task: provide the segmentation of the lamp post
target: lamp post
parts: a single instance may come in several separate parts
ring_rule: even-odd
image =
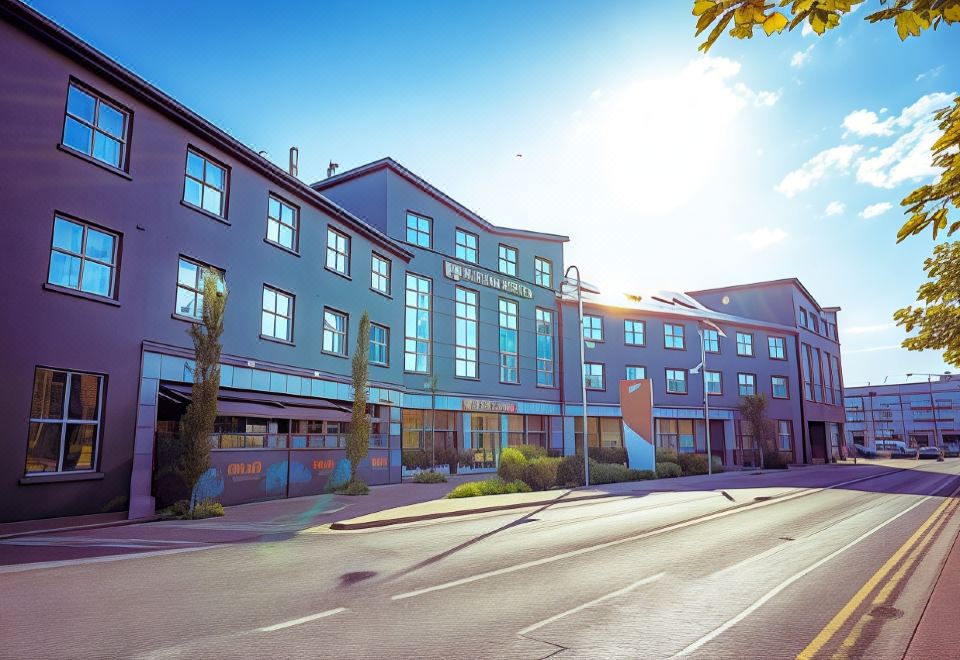
[[[583,304],[583,289],[578,266],[572,265],[566,269],[561,287],[565,284],[571,284],[570,275],[571,271],[576,271],[576,287],[578,307],[579,341],[580,367],[580,374],[583,414],[583,444],[584,466],[585,486],[590,486],[590,478],[588,444],[587,399],[587,388],[585,366],[585,346]]]
[[[437,377],[434,375],[425,382],[425,387],[429,389],[431,393],[431,423],[430,427],[431,461],[431,471],[435,471],[435,424]]]
[[[702,372],[703,394],[703,401],[705,429],[706,455],[707,459],[708,475],[712,475],[712,450],[710,434],[709,403],[709,397],[708,384],[706,378],[706,371],[705,331],[708,327],[718,332],[718,337],[726,337],[725,333],[717,326],[707,321],[700,321],[698,324],[698,335],[700,339],[701,349],[701,362],[697,367],[690,369],[690,373],[696,374],[698,371]]]

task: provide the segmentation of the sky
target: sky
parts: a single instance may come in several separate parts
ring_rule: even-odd
[[[879,2],[871,0],[821,38],[806,30],[740,41],[722,35],[707,57],[697,51],[691,1],[410,1],[311,2],[32,0],[28,3],[284,168],[291,145],[300,148],[300,177],[309,183],[323,178],[331,160],[345,170],[389,155],[494,224],[569,235],[565,259],[606,292],[697,289],[797,276],[822,306],[839,306],[845,384],[904,382],[905,374],[949,371],[938,351],[910,352],[898,347],[906,334],[892,323],[893,311],[914,302],[933,243],[928,234],[895,245],[896,232],[904,219],[898,202],[919,184],[933,179],[928,148],[937,135],[930,113],[960,92],[960,25],[899,42],[892,24],[871,25],[862,20]]]

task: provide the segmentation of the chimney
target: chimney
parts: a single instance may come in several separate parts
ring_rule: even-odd
[[[339,164],[332,161],[330,161],[327,170],[327,178],[331,177],[335,174],[337,169],[339,168]]]
[[[292,176],[297,177],[298,175],[298,169],[299,151],[297,147],[291,147],[289,154],[289,164],[288,171]]]

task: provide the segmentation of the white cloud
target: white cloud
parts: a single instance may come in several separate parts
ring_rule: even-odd
[[[920,74],[915,78],[916,83],[926,78],[935,78],[939,76],[943,69],[945,65],[940,65]]]
[[[747,242],[753,250],[760,250],[785,240],[788,236],[787,232],[779,228],[773,229],[766,227],[761,227],[751,232],[739,235],[739,238]]]
[[[864,353],[886,351],[901,348],[901,345],[897,344],[891,345],[884,345],[853,350],[843,349],[842,352],[845,356],[847,354]]]
[[[891,135],[893,132],[892,126],[894,122],[894,117],[880,122],[877,113],[863,109],[859,109],[849,114],[843,120],[843,127],[848,131],[858,136],[882,136]]]
[[[897,326],[892,323],[884,323],[881,324],[858,326],[843,328],[842,329],[843,334],[848,335],[865,334],[886,331],[894,328]]]
[[[801,33],[803,37],[807,37],[815,34],[809,22],[808,21],[804,21]]]
[[[861,145],[841,145],[820,152],[808,160],[799,168],[787,174],[774,189],[789,198],[809,188],[817,181],[825,176],[831,171],[846,172],[849,168],[853,158],[861,149]]]
[[[885,213],[891,209],[892,205],[887,202],[882,202],[874,204],[868,206],[861,211],[859,215],[865,219],[871,219]]]
[[[814,43],[809,46],[804,50],[795,52],[792,56],[790,62],[791,67],[799,68],[804,66],[807,63],[816,44]]]
[[[755,92],[743,83],[738,83],[734,86],[734,90],[746,100],[750,102],[757,107],[770,107],[776,104],[782,94],[782,89],[775,92],[771,91],[762,91]]]
[[[824,213],[828,216],[839,215],[844,213],[846,206],[844,203],[837,201],[831,201],[827,206]]]

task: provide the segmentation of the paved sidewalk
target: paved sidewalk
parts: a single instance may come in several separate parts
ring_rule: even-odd
[[[906,653],[905,660],[924,660],[954,658],[960,658],[960,628],[957,624],[957,617],[960,610],[960,537],[956,537],[922,615]]]

